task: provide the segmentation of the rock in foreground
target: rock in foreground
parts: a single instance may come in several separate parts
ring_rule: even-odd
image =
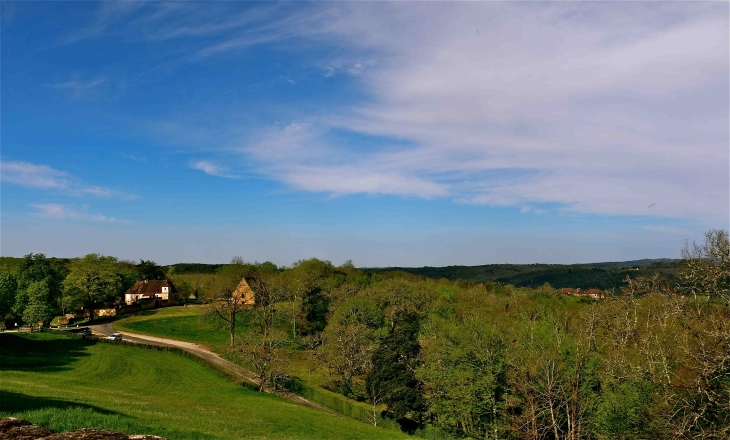
[[[15,418],[0,418],[0,438],[7,440],[167,440],[161,437],[150,435],[128,435],[120,432],[114,431],[89,428],[61,433],[54,433],[52,430],[34,425],[27,421]]]

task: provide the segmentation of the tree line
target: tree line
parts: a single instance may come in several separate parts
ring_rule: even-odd
[[[21,259],[15,270],[0,269],[0,317],[7,328],[11,328],[17,325],[36,325],[40,323],[47,325],[54,317],[85,308],[93,318],[93,308],[100,305],[121,304],[122,294],[138,280],[148,279],[152,280],[165,279],[166,273],[153,262],[142,260],[138,263],[116,259],[115,257],[91,254],[82,258],[67,260],[48,258],[43,254],[29,254]]]
[[[328,388],[345,396],[372,404],[374,425],[385,416],[397,420],[405,430],[435,437],[554,439],[728,438],[730,434],[730,257],[727,231],[708,231],[705,242],[684,247],[683,263],[675,282],[657,274],[626,279],[625,285],[601,300],[566,296],[547,285],[534,289],[501,284],[428,279],[401,272],[373,273],[314,259],[301,261],[286,270],[268,264],[246,264],[240,260],[222,270],[230,276],[210,291],[211,311],[231,324],[231,350],[259,373],[262,387],[287,376],[287,350],[305,350],[330,376]],[[231,294],[239,278],[245,276],[256,295],[256,307],[246,314],[257,333],[247,340],[235,340],[235,314],[242,312]]]

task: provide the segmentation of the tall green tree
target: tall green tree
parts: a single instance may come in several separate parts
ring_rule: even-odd
[[[27,289],[28,302],[23,312],[22,318],[24,322],[30,324],[41,323],[47,323],[54,315],[49,299],[50,295],[50,291],[48,279],[47,279],[30,284]]]
[[[54,312],[60,310],[60,304],[62,296],[62,285],[66,272],[65,266],[48,258],[43,254],[34,254],[30,253],[24,257],[18,269],[18,287],[12,311],[16,316],[22,316],[29,302],[28,289],[30,285],[37,282],[46,281],[49,290],[48,301],[48,305]]]
[[[95,254],[89,254],[84,257],[70,262],[70,271],[64,282],[64,287],[69,295],[89,310],[90,318],[93,319],[93,312],[97,303],[104,302],[117,297],[121,294],[123,286],[122,279],[117,269],[117,258]]]
[[[139,264],[137,264],[136,269],[138,273],[139,280],[166,280],[166,275],[164,270],[153,261],[147,260],[140,260]]]
[[[134,262],[126,260],[122,260],[117,262],[117,270],[122,280],[122,291],[125,291],[132,287],[139,278],[139,274],[135,265]]]
[[[695,297],[702,296],[720,299],[730,306],[730,241],[727,230],[710,230],[705,235],[705,242],[700,244],[694,243],[690,246],[686,243],[682,253],[684,263],[680,275],[681,285],[685,293],[689,294]]]
[[[12,273],[4,272],[0,272],[0,320],[5,320],[12,317],[11,312],[15,303],[16,294],[17,294],[18,285],[16,277]]]
[[[398,326],[387,336],[380,343],[373,353],[372,358],[372,366],[366,377],[365,384],[368,395],[372,401],[378,396],[382,403],[386,404],[389,412],[398,420],[409,418],[420,425],[421,414],[425,408],[425,404],[422,392],[422,383],[416,378],[415,371],[419,364],[419,355],[420,349],[417,330],[414,325],[403,324]]]
[[[317,357],[336,377],[335,384],[343,394],[348,395],[355,392],[353,378],[369,371],[372,353],[377,343],[375,333],[383,325],[383,315],[381,310],[372,302],[366,299],[355,297],[343,302],[335,311],[327,326],[322,334],[322,343],[317,349]]]
[[[392,331],[400,322],[413,322],[426,314],[434,301],[438,298],[438,293],[427,286],[422,280],[398,278],[393,278],[385,280],[370,287],[365,294],[375,302],[380,309],[384,312],[386,321]]]
[[[18,268],[18,287],[13,306],[12,312],[15,316],[22,317],[29,300],[28,293],[28,289],[31,284],[46,280],[49,290],[48,301],[48,305],[54,313],[60,310],[62,286],[63,280],[67,272],[65,265],[61,261],[51,259],[42,254],[29,254],[24,257]]]
[[[448,431],[465,436],[487,438],[500,438],[504,430],[502,409],[505,386],[504,372],[505,366],[503,337],[495,326],[481,316],[468,316],[464,321],[443,319],[438,316],[426,323],[420,342],[422,347],[422,364],[416,371],[417,378],[423,382],[424,393],[430,404],[429,411],[436,425]]]
[[[327,293],[330,289],[337,287],[338,281],[335,275],[335,269],[331,262],[314,258],[307,260],[299,260],[285,275],[288,285],[290,300],[293,334],[308,334],[321,331],[327,326],[326,316],[329,310],[329,303],[330,299]]]

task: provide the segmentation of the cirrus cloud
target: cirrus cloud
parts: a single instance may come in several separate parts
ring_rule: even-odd
[[[202,171],[206,174],[214,176],[235,179],[240,178],[237,175],[229,173],[225,168],[211,162],[209,161],[202,160],[191,163],[190,166],[191,168],[197,170]]]
[[[730,73],[728,4],[703,3],[542,3],[492,2],[488,3],[427,3],[416,8],[407,3],[345,3],[251,9],[207,8],[198,20],[183,9],[163,9],[133,21],[129,32],[161,39],[196,38],[193,62],[212,56],[234,56],[253,46],[297,43],[296,47],[324,49],[315,63],[328,76],[346,72],[361,94],[334,98],[329,112],[291,109],[282,121],[243,138],[236,123],[207,137],[197,127],[181,127],[208,152],[238,151],[251,169],[299,189],[335,194],[383,194],[429,198],[450,196],[455,202],[494,206],[560,205],[564,211],[613,215],[674,217],[715,224],[728,220],[728,77]],[[210,160],[193,162],[190,167],[218,177],[238,177]],[[366,137],[378,148],[358,148],[357,141]],[[263,17],[260,24],[253,23],[250,17]]]
[[[102,214],[89,212],[88,204],[79,206],[72,204],[31,204],[27,206],[35,209],[38,217],[57,220],[74,220],[100,222],[121,223],[127,224],[131,223],[129,220],[117,219],[113,217],[109,217]]]
[[[100,197],[118,197],[128,199],[135,199],[135,195],[114,190],[105,187],[92,185],[85,185],[78,179],[65,171],[61,171],[45,165],[21,161],[1,161],[0,166],[0,178],[2,182],[44,190],[54,190],[72,196],[81,196],[90,195]]]

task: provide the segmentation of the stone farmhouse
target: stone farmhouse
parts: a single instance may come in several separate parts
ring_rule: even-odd
[[[176,302],[180,293],[170,280],[145,280],[143,281],[138,281],[128,290],[124,293],[124,302],[128,305],[148,299],[155,300],[156,306],[163,305],[171,301]]]
[[[231,299],[236,302],[241,304],[245,307],[250,307],[252,308],[255,304],[255,295],[254,293],[244,278],[242,278],[237,287],[231,294]]]

